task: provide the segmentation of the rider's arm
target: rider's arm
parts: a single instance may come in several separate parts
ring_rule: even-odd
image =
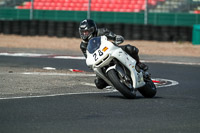
[[[116,34],[115,34],[106,28],[100,28],[99,30],[98,28],[97,35],[97,36],[101,36],[104,35],[110,40],[116,41],[115,40]]]
[[[80,48],[82,52],[85,57],[86,58],[87,58],[86,49],[88,44],[89,43],[85,42],[82,41],[80,45]]]
[[[116,44],[120,44],[123,43],[124,39],[122,36],[118,35],[115,34],[106,28],[100,28],[99,30],[98,28],[97,35],[98,36],[100,36],[105,35],[109,40],[113,40]]]

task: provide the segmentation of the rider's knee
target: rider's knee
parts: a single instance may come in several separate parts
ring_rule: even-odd
[[[140,50],[136,47],[129,44],[128,45],[127,43],[126,48],[129,52],[130,53],[135,55],[136,54],[137,55],[139,51]]]

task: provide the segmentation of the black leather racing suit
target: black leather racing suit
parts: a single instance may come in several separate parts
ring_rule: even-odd
[[[139,51],[137,47],[136,49],[136,47],[129,44],[125,45],[119,46],[120,47],[131,56],[137,61],[135,62],[139,62],[139,58],[138,53]],[[116,39],[116,37],[117,35],[110,31],[106,28],[101,28],[97,30],[96,36],[101,36],[105,35],[109,40],[111,40],[115,41]],[[80,45],[80,48],[85,57],[87,58],[86,52],[87,44],[88,46],[88,41],[85,41],[83,40]]]

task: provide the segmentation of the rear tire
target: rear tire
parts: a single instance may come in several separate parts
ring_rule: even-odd
[[[155,85],[152,80],[150,80],[145,83],[147,84],[137,90],[146,98],[151,98],[155,96],[157,92],[157,89]]]
[[[125,97],[129,99],[133,99],[136,98],[136,94],[134,90],[130,88],[129,88],[123,83],[121,81],[116,70],[112,69],[113,70],[108,71],[108,73],[107,73],[110,80],[116,89]]]

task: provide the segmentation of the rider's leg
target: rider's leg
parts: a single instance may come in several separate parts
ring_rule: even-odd
[[[145,71],[148,70],[148,66],[143,63],[141,63],[139,57],[138,52],[139,54],[139,49],[134,46],[133,46],[129,44],[121,46],[120,46],[123,50],[127,52],[129,55],[135,59],[138,66]]]
[[[102,89],[106,87],[107,86],[109,85],[103,80],[103,79],[98,76],[97,75],[94,81],[95,84],[98,89]]]

